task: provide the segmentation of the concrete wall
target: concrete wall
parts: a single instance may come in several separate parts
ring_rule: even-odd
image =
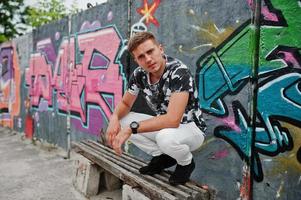
[[[1,80],[0,109],[0,121],[2,126],[7,126],[24,132],[26,124],[26,111],[24,101],[28,96],[31,104],[29,111],[34,120],[34,136],[66,148],[67,144],[66,134],[70,118],[71,140],[90,138],[96,140],[102,135],[101,130],[106,128],[109,117],[125,90],[128,77],[136,66],[126,51],[127,40],[133,31],[148,30],[155,33],[169,55],[177,57],[189,66],[196,79],[200,101],[208,127],[206,141],[202,147],[194,153],[197,167],[191,177],[199,183],[217,189],[217,199],[229,199],[246,198],[250,197],[249,184],[253,186],[253,199],[298,199],[301,195],[301,71],[301,58],[300,54],[301,42],[301,2],[297,0],[262,0],[258,87],[257,120],[254,138],[252,134],[250,104],[252,100],[250,78],[252,72],[253,38],[254,27],[251,23],[253,0],[189,0],[173,1],[147,0],[125,1],[110,0],[106,3],[95,7],[78,14],[41,27],[29,34],[0,45]],[[151,113],[140,97],[133,110],[147,113]],[[135,154],[142,154],[134,147],[130,146],[129,151]]]

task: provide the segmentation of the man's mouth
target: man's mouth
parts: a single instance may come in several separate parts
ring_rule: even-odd
[[[154,68],[156,65],[156,63],[154,63],[150,65],[147,67],[151,69]]]

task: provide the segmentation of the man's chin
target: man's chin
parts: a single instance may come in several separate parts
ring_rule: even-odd
[[[150,68],[150,73],[154,73],[158,72],[160,68],[156,67],[151,69]]]

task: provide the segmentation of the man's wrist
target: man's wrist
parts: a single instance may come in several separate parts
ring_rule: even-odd
[[[132,134],[132,131],[130,127],[126,127],[125,130],[126,133],[130,135]]]
[[[114,120],[119,121],[118,116],[114,114],[112,116],[111,114],[109,121],[113,121]]]
[[[139,126],[139,122],[135,121],[133,121],[130,123],[130,127],[133,134],[137,134],[138,133],[138,129],[140,125]]]

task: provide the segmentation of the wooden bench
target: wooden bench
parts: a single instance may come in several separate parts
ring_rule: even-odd
[[[151,199],[177,200],[195,199],[208,200],[215,199],[215,192],[192,181],[188,182],[184,185],[172,186],[168,183],[169,173],[165,171],[160,174],[157,174],[153,176],[145,175],[141,175],[138,170],[141,167],[147,164],[143,161],[138,159],[124,152],[121,156],[116,155],[112,149],[94,141],[90,140],[84,140],[80,142],[73,142],[72,144],[74,151],[82,155],[103,169],[116,177],[118,177],[123,183],[131,186],[142,193],[147,197]]]

